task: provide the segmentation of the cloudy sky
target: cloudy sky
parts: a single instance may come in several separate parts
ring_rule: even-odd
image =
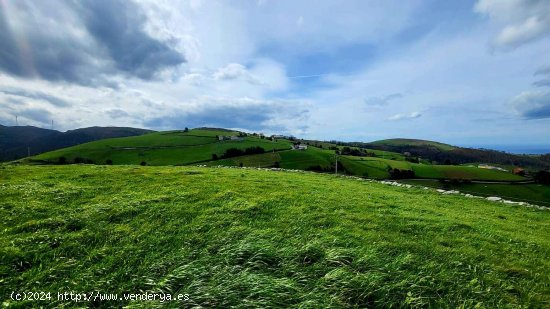
[[[189,127],[208,126],[287,134],[308,138],[366,141],[396,137],[422,138],[462,145],[550,145],[550,0],[365,1],[280,0],[230,1],[185,1],[163,0],[142,1],[110,0],[56,1],[0,0],[0,124],[14,125],[16,115],[20,124],[49,127],[52,119],[57,130],[64,130],[97,125],[131,126],[162,130]]]

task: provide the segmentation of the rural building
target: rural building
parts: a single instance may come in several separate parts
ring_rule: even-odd
[[[489,165],[485,164],[482,164],[478,165],[478,168],[489,169],[493,170],[508,171],[508,170],[502,168]]]
[[[244,139],[244,137],[236,136],[225,136],[219,135],[218,138],[219,141],[229,140],[234,141],[243,141]]]
[[[294,144],[292,148],[294,150],[307,150],[308,146],[303,144]]]
[[[524,176],[525,174],[525,170],[523,168],[517,167],[515,168],[514,168],[512,172],[517,175]]]

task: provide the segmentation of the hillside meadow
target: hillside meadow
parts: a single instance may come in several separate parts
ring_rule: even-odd
[[[449,190],[457,190],[461,192],[487,197],[492,196],[498,196],[507,199],[526,202],[544,206],[550,206],[550,186],[548,185],[534,183],[524,184],[511,184],[489,183],[455,183],[447,181],[443,182],[425,179],[415,179],[411,180],[403,180],[399,182]]]
[[[166,307],[283,307],[287,308],[414,307],[550,307],[550,212],[452,195],[442,195],[430,190],[389,186],[375,182],[323,174],[230,168],[68,165],[60,166],[5,166],[0,166],[0,291],[4,306],[16,308],[37,307],[113,307],[117,306],[150,307],[161,305],[157,302],[114,301],[97,303],[18,302],[7,299],[10,291],[143,292],[187,293],[189,301],[162,303]]]
[[[212,155],[222,156],[227,149],[235,148],[244,150],[249,147],[261,147],[266,151],[290,149],[291,143],[285,140],[272,141],[253,136],[244,137],[241,141],[227,140],[219,141],[217,136],[236,136],[238,132],[224,130],[202,129],[194,129],[187,132],[181,131],[170,131],[156,132],[133,137],[106,139],[57,150],[35,156],[24,161],[34,163],[56,164],[60,162],[60,158],[64,158],[67,163],[72,163],[77,158],[87,159],[96,164],[105,164],[109,159],[114,165],[127,164],[134,164],[138,165],[142,162],[148,165],[182,165],[203,162],[212,160]]]

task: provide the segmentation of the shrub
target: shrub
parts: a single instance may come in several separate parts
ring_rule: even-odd
[[[539,183],[546,184],[550,184],[550,172],[546,171],[538,171],[534,176],[535,181],[536,181]]]
[[[410,170],[402,170],[395,168],[391,169],[390,167],[389,172],[391,180],[392,179],[404,179],[413,178],[416,176],[415,175],[414,171]]]
[[[419,163],[419,159],[416,157],[406,157],[405,160],[409,162],[415,163]]]
[[[214,161],[219,159],[217,154],[212,154],[212,160],[214,160]]]
[[[64,157],[59,157],[58,161],[60,165],[61,164],[67,164],[67,159]]]
[[[107,159],[105,163],[107,165],[112,165],[113,163],[114,162],[110,159]]]
[[[143,161],[139,164],[142,166],[146,166],[148,164],[144,161]]]
[[[247,155],[256,154],[260,154],[265,153],[265,150],[263,148],[259,146],[254,146],[256,147],[252,147],[246,148],[244,153]]]
[[[265,149],[261,148],[263,147],[255,146],[257,147],[250,147],[245,149],[244,151],[240,149],[236,148],[228,148],[222,156],[222,158],[228,158],[240,156],[245,155],[260,154],[265,153]]]
[[[74,159],[74,163],[78,164],[83,163],[85,163],[85,159],[80,157],[75,157]]]

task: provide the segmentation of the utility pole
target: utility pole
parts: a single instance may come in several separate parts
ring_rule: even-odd
[[[28,147],[28,157],[30,157],[30,147]]]
[[[53,128],[54,122],[52,118],[51,123],[51,128],[53,131]]]
[[[18,126],[18,116],[17,115],[15,116],[16,122],[16,126]]]
[[[335,173],[337,176],[338,172],[338,161],[337,159],[338,155],[339,154],[335,153]]]

